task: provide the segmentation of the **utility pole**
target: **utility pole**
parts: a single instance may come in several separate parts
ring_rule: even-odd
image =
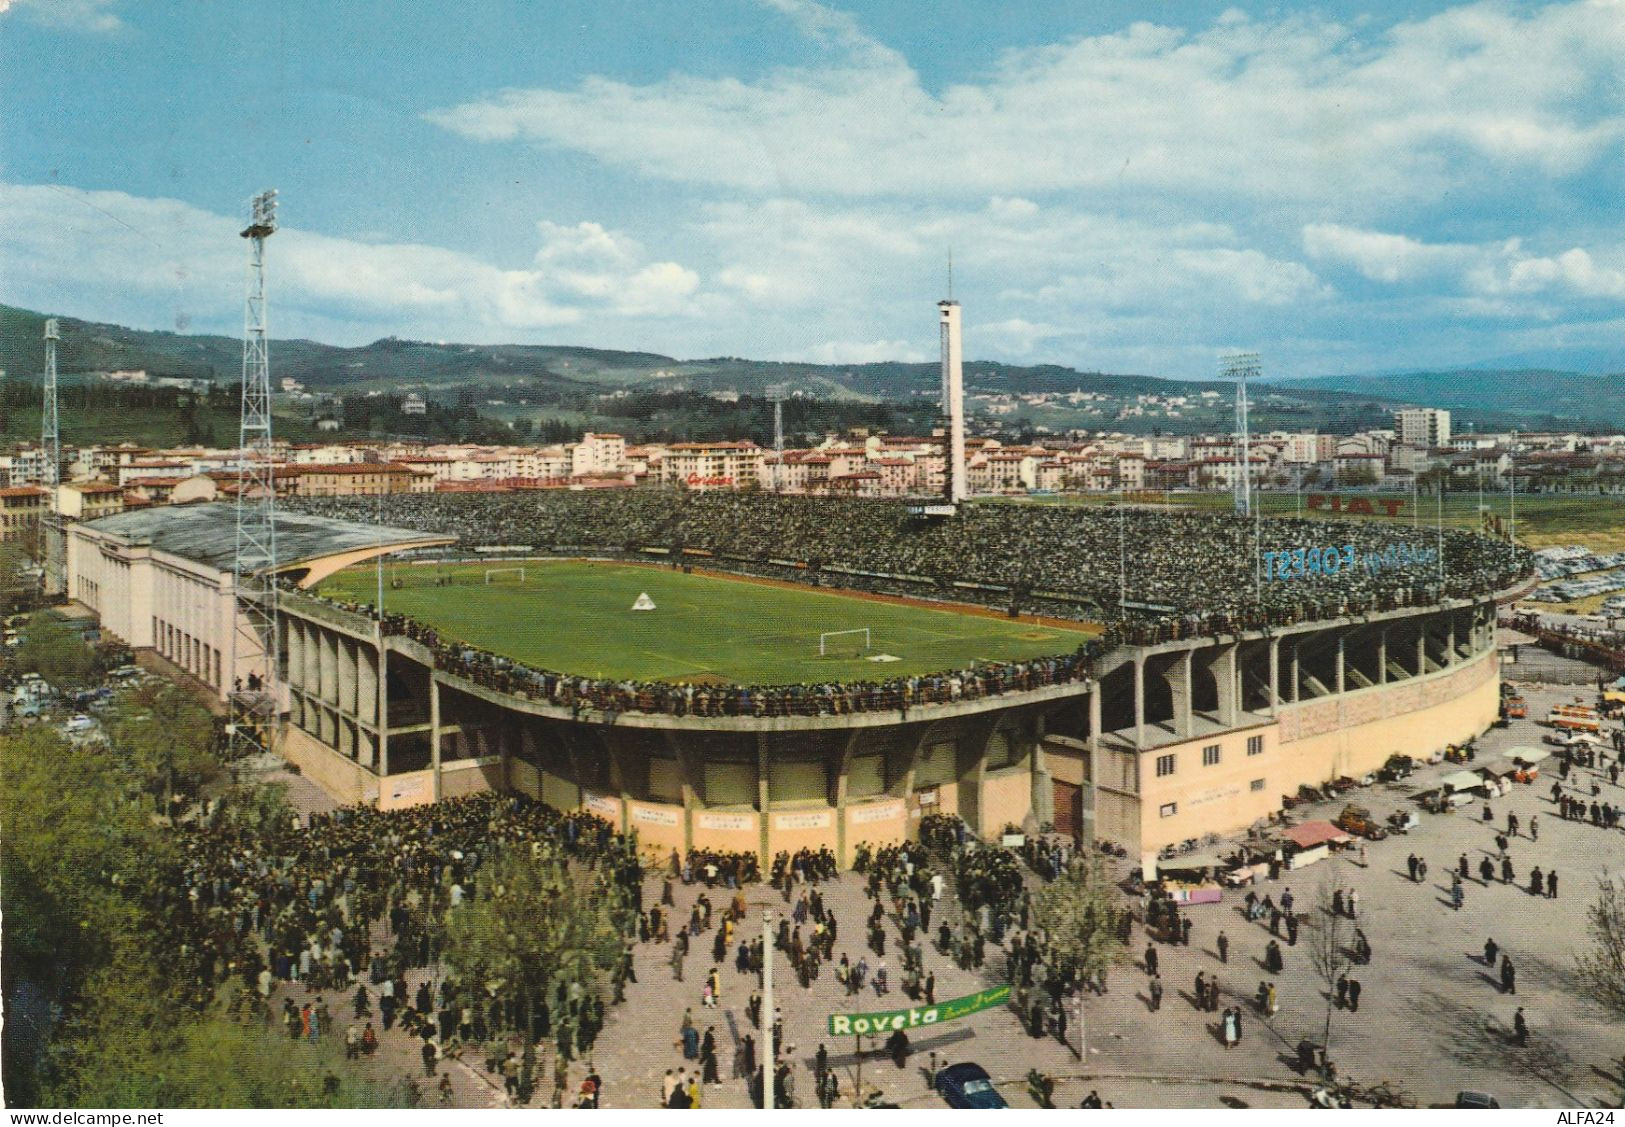
[[[249,247],[245,298],[236,530],[233,580],[236,615],[242,620],[232,626],[231,689],[233,743],[240,752],[271,750],[278,708],[279,640],[276,602],[275,469],[273,458],[271,400],[265,275],[265,241],[277,228],[277,193],[273,188],[253,197],[249,225],[240,233]],[[243,659],[262,664],[258,687],[250,684],[246,693],[236,688],[235,681]]]
[[[774,1039],[774,1022],[773,973],[774,953],[771,909],[764,908],[762,916],[763,968],[763,1000],[762,1004],[763,1046],[763,1109],[771,1110],[775,1108],[776,1054]]]

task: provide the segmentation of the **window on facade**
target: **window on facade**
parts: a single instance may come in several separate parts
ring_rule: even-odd
[[[1167,803],[1159,806],[1159,816],[1164,818],[1174,816],[1177,812],[1177,803]]]
[[[1209,766],[1217,765],[1220,761],[1221,755],[1221,745],[1216,744],[1214,745],[1209,745],[1203,748],[1203,766]]]
[[[1172,754],[1158,756],[1156,763],[1156,777],[1163,777],[1170,776],[1175,773],[1176,765],[1176,756]]]
[[[1258,792],[1263,791],[1265,787],[1265,779],[1260,778],[1252,780],[1250,786],[1251,791]]]
[[[1257,755],[1262,753],[1264,749],[1264,739],[1262,735],[1248,736],[1247,743],[1247,755],[1252,756]]]

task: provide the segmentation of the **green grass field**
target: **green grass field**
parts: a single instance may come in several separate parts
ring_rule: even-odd
[[[506,574],[487,586],[484,576],[489,564],[390,567],[387,577],[403,586],[385,591],[385,611],[405,614],[469,644],[536,667],[596,677],[759,684],[781,684],[828,680],[874,680],[967,667],[977,661],[1013,660],[1073,651],[1089,635],[1087,626],[1072,629],[655,568],[580,561],[525,562],[525,582]],[[335,574],[321,585],[323,595],[371,602],[376,596],[376,571],[365,567]],[[818,655],[820,632],[870,627],[873,648],[863,653],[861,635],[830,640],[830,656]],[[641,592],[647,592],[658,609],[634,613],[630,608]],[[435,586],[438,573],[453,579],[451,586]],[[867,659],[880,653],[899,660],[879,662]]]

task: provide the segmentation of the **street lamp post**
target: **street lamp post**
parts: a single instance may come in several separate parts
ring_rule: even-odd
[[[771,936],[772,910],[764,908],[762,916],[763,953],[763,1021],[764,1040],[763,1063],[763,1094],[764,1108],[770,1110],[775,1108],[776,1055],[774,1040],[774,1018],[773,977],[774,949]]]

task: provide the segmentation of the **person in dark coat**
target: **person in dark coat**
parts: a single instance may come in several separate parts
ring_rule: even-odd
[[[1514,1022],[1514,1033],[1517,1044],[1521,1047],[1527,1046],[1529,1034],[1528,1024],[1524,1016],[1524,1009],[1520,1006],[1515,1013]]]
[[[1154,976],[1158,974],[1158,954],[1154,945],[1148,945],[1145,956],[1145,966],[1148,974]]]
[[[1509,957],[1503,956],[1501,975],[1501,985],[1503,993],[1516,994],[1516,972],[1513,964]]]
[[[1351,1012],[1358,1012],[1359,1006],[1359,1001],[1362,988],[1360,982],[1356,979],[1350,979],[1348,982],[1348,1004]]]

